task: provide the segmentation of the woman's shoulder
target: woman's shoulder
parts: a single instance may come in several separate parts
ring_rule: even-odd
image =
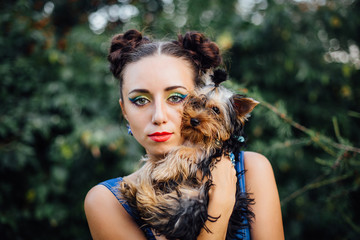
[[[263,155],[259,153],[253,152],[244,152],[244,166],[246,170],[245,176],[247,189],[251,192],[259,191],[265,194],[271,194],[271,192],[266,193],[266,191],[276,190],[276,195],[277,193],[276,184],[272,166],[269,160]],[[264,188],[265,184],[269,186],[269,188]]]
[[[120,191],[120,183],[125,179],[132,178],[132,174],[124,177],[119,177],[106,180],[92,187],[88,192],[85,198],[84,204],[85,210],[89,209],[92,210],[92,206],[99,208],[103,207],[104,208],[109,207],[110,210],[114,207],[124,208],[125,202],[121,200]],[[107,209],[102,209],[105,210]]]
[[[100,206],[105,205],[106,205],[113,202],[118,204],[118,201],[113,191],[110,190],[115,189],[116,189],[117,182],[121,181],[122,178],[117,178],[120,180],[114,179],[110,179],[102,182],[92,187],[88,192],[85,198],[85,204],[95,204]]]
[[[251,206],[252,210],[255,215],[254,221],[251,225],[251,233],[252,239],[284,239],[281,211],[280,200],[272,167],[269,160],[261,154],[253,152],[244,152],[244,163],[246,171],[245,174],[246,186],[247,192],[251,194],[251,198],[255,199],[255,204]]]
[[[86,216],[93,239],[145,239],[143,234],[134,220],[129,214],[109,187],[115,179],[112,180],[104,181],[105,184],[99,184],[91,188],[87,194],[84,201],[84,208]],[[110,182],[109,186],[105,185]],[[123,231],[123,229],[127,229],[127,231]]]
[[[257,152],[245,151],[244,154],[244,160],[245,168],[249,171],[255,171],[253,170],[260,171],[271,171],[272,173],[272,167],[270,161],[263,155]]]

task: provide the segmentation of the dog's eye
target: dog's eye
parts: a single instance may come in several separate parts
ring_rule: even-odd
[[[220,111],[218,107],[212,107],[213,111],[217,114],[220,114]]]

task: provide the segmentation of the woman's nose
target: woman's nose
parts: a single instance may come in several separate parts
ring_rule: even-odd
[[[162,124],[167,122],[167,112],[166,105],[165,103],[161,101],[157,101],[154,106],[156,106],[155,107],[152,120],[153,124],[158,125]]]

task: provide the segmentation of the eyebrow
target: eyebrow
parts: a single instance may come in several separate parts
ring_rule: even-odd
[[[149,90],[145,89],[135,89],[131,91],[127,94],[130,94],[134,92],[147,93],[149,93]],[[184,87],[182,86],[171,86],[166,88],[165,87],[165,91],[170,91],[174,89],[181,88],[186,89],[184,90],[188,90]]]

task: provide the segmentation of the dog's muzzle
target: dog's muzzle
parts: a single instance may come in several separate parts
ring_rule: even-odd
[[[190,122],[193,127],[195,127],[199,125],[200,123],[200,121],[199,120],[195,118],[191,118]]]

